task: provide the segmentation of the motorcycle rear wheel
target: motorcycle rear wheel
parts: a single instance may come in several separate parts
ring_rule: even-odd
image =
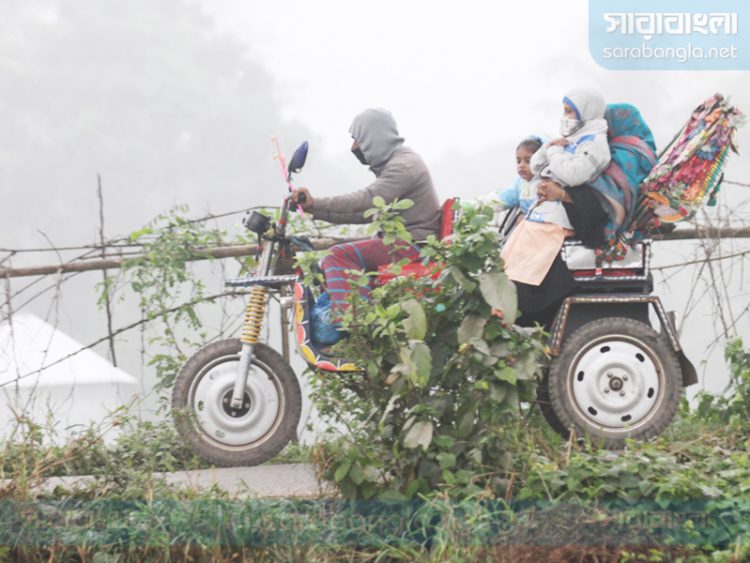
[[[178,432],[197,456],[221,466],[258,465],[272,458],[295,436],[301,412],[301,392],[298,381],[292,369],[282,356],[266,345],[257,344],[254,349],[254,357],[246,385],[243,405],[238,409],[231,408],[230,401],[240,359],[241,343],[239,339],[228,339],[209,344],[198,351],[182,368],[176,379],[172,395],[172,415]]]
[[[628,318],[608,317],[591,321],[578,329],[566,340],[558,357],[552,362],[549,372],[548,391],[552,409],[563,427],[574,430],[577,436],[588,436],[592,441],[611,449],[624,448],[628,438],[644,440],[662,433],[676,414],[683,394],[683,379],[680,365],[674,350],[664,336],[654,331],[648,324]]]

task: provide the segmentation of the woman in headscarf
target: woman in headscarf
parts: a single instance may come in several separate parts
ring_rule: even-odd
[[[607,139],[607,122],[604,118],[605,104],[602,96],[593,90],[572,90],[563,99],[563,116],[560,129],[561,137],[545,143],[533,156],[530,163],[538,201],[528,212],[511,234],[502,251],[507,274],[518,286],[519,306],[523,314],[521,321],[536,321],[544,323],[552,318],[561,299],[571,292],[575,286],[573,278],[559,255],[564,239],[575,233],[564,204],[574,201],[565,189],[591,183],[607,168],[612,158]],[[599,207],[599,213],[605,212]]]

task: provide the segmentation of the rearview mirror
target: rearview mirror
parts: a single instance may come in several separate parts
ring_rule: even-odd
[[[298,173],[304,165],[306,160],[307,155],[309,146],[307,141],[304,141],[295,151],[288,165],[288,173],[290,177],[292,173]]]

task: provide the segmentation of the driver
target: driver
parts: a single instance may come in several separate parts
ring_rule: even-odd
[[[428,235],[439,233],[440,215],[440,203],[429,172],[421,157],[404,143],[404,139],[399,135],[394,117],[386,109],[366,109],[354,118],[349,130],[353,140],[351,151],[362,164],[369,166],[376,177],[375,181],[363,189],[347,194],[331,197],[314,198],[306,187],[295,189],[291,198],[318,219],[337,224],[369,223],[370,219],[363,216],[364,212],[373,207],[373,199],[379,195],[389,204],[395,199],[411,199],[414,204],[411,208],[398,211],[414,241],[424,240]],[[415,260],[419,259],[419,249],[412,244],[401,241],[388,248],[379,237],[370,239],[333,246],[321,264],[325,276],[334,318],[339,317],[346,304],[346,297],[351,288],[349,280],[353,277],[347,270],[376,271],[379,266],[404,259]],[[367,289],[362,288],[361,292],[366,295]]]

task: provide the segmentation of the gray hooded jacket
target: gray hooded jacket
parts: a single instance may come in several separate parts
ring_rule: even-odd
[[[369,109],[356,116],[350,128],[350,133],[359,146],[376,179],[373,183],[361,190],[345,195],[314,199],[311,212],[316,218],[336,224],[368,223],[371,219],[363,217],[363,212],[373,207],[372,200],[379,195],[388,203],[396,199],[410,199],[415,203],[411,208],[400,212],[414,241],[422,240],[431,234],[438,234],[440,222],[440,204],[428,170],[420,156],[411,149],[403,145],[404,139],[399,136],[394,118],[388,111],[380,109]]]

